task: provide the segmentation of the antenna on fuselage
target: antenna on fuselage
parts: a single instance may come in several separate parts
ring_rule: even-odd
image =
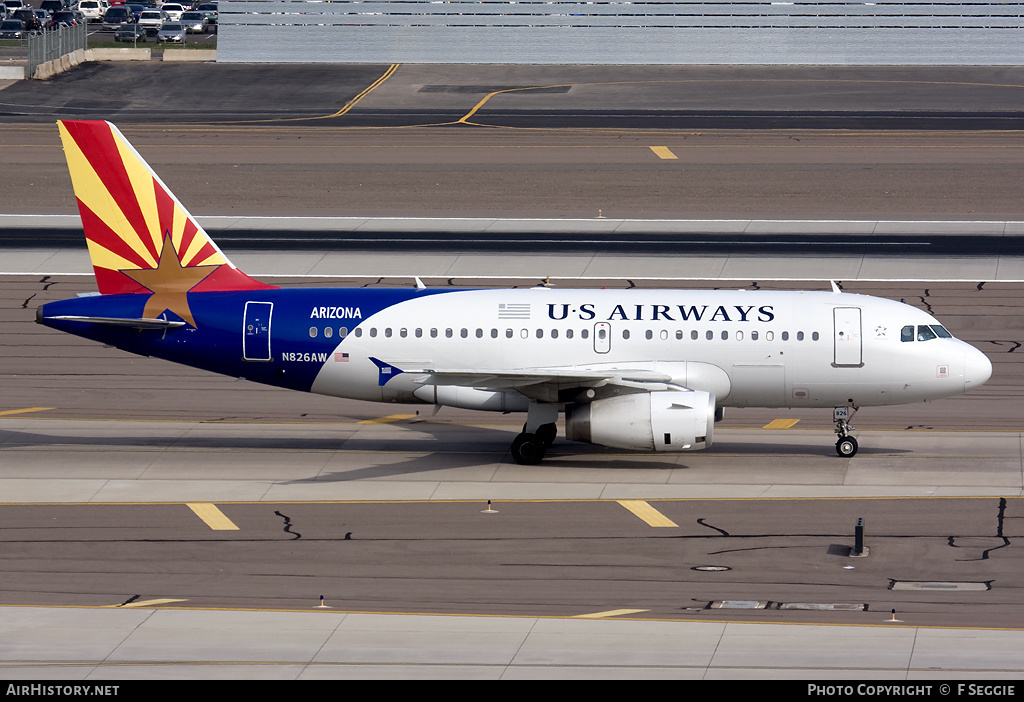
[[[425,285],[418,276],[414,276],[415,283],[417,289],[425,289],[426,287]]]
[[[830,280],[831,285],[833,293],[838,294],[842,292],[842,290],[835,280]]]

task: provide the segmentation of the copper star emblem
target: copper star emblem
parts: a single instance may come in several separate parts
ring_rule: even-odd
[[[192,326],[196,327],[188,302],[187,293],[220,266],[215,265],[184,267],[181,263],[170,234],[166,233],[157,268],[148,269],[132,269],[120,271],[153,293],[146,302],[143,314],[144,318],[154,319],[165,311],[170,311]]]

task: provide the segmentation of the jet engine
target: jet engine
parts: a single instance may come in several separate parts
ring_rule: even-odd
[[[715,412],[715,396],[707,392],[688,390],[664,390],[611,397],[569,406],[566,410],[566,438],[610,447],[635,450],[666,452],[698,450],[712,446]]]

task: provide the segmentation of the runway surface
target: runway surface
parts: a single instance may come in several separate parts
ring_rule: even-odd
[[[413,274],[433,285],[554,285],[823,288],[834,278],[849,291],[894,297],[926,309],[993,359],[993,380],[971,395],[913,407],[865,409],[855,418],[862,449],[853,460],[835,457],[829,413],[747,410],[727,413],[711,451],[667,457],[635,454],[558,441],[542,466],[518,467],[507,455],[519,418],[420,407],[370,405],[271,390],[105,349],[33,324],[34,306],[93,289],[84,250],[61,239],[4,245],[0,258],[0,383],[0,532],[5,544],[0,580],[1,664],[8,677],[529,677],[850,678],[1021,677],[1020,567],[1016,553],[1024,470],[1019,423],[1022,261],[1014,228],[973,251],[969,230],[945,256],[799,251],[771,259],[741,247],[699,252],[682,240],[669,253],[568,246],[557,258],[537,251],[431,250],[409,246],[383,254],[345,241],[282,252],[244,240],[228,253],[246,271],[284,285],[410,285]],[[5,168],[0,171],[0,212],[74,214],[74,200],[52,122],[56,115],[113,118],[194,214],[595,218],[944,220],[1021,222],[1024,173],[1017,119],[1019,72],[896,75],[711,73],[604,74],[514,74],[510,69],[401,67],[355,104],[351,101],[388,67],[357,69],[318,96],[321,79],[293,83],[292,100],[256,99],[255,89],[281,97],[287,78],[226,92],[216,79],[196,91],[150,90],[135,69],[101,69],[62,82],[0,90]],[[820,129],[708,132],[697,119],[723,117],[733,126],[830,126],[821,116],[840,112],[844,128],[915,123],[929,132]],[[204,90],[221,91],[228,109],[212,126],[192,123],[208,105]],[[867,558],[851,558],[857,518],[866,520]],[[268,115],[260,105],[286,105],[288,110]],[[454,124],[413,127],[429,117]],[[507,90],[557,84],[566,90]]]

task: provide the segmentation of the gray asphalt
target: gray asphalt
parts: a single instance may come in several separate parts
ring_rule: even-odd
[[[1008,249],[972,259],[827,255],[806,259],[704,255],[680,277],[680,257],[586,256],[559,261],[566,278],[625,285],[703,276],[705,285],[792,284],[781,279],[844,280],[847,289],[899,297],[931,309],[957,333],[991,354],[994,380],[976,394],[944,403],[857,416],[865,450],[849,461],[831,455],[828,420],[805,414],[789,434],[759,428],[776,416],[741,412],[722,431],[724,449],[659,460],[559,443],[550,466],[525,470],[507,461],[511,419],[480,425],[465,412],[428,419],[382,417],[405,410],[278,394],[49,335],[30,321],[33,305],[88,288],[78,249],[6,248],[3,261],[30,275],[3,277],[5,360],[0,475],[10,502],[56,501],[55,505],[7,504],[0,511],[11,556],[3,581],[3,606],[5,671],[32,677],[45,665],[55,676],[251,675],[261,661],[264,676],[622,677],[935,677],[940,674],[1020,677],[1017,573],[1014,552],[1024,462],[1018,437],[1019,259]],[[151,67],[103,68],[55,82],[0,89],[6,168],[0,172],[0,211],[73,214],[74,201],[52,123],[56,115],[114,119],[195,214],[436,215],[702,219],[1023,220],[1021,142],[1011,126],[1019,109],[1020,69],[771,72],[765,69],[405,67],[340,115],[382,65],[332,82],[282,78],[250,86],[211,68],[195,67],[205,83],[138,80],[172,75]],[[491,282],[534,281],[549,265],[540,257],[378,254],[237,252],[248,272],[317,274],[325,284],[375,271]],[[677,527],[651,527],[613,500],[657,499]],[[214,533],[184,503],[215,502],[241,529]],[[736,118],[770,131],[707,131],[708,110]],[[849,559],[852,523],[859,516],[868,522],[869,558]],[[516,91],[473,110],[492,88],[571,84],[569,91]],[[830,111],[860,129],[778,130],[779,126],[826,127]],[[217,127],[197,125],[217,94],[224,95]],[[431,124],[449,126],[367,130],[359,124]],[[782,623],[857,623],[867,627],[781,627]],[[333,611],[299,612],[322,593]],[[240,610],[245,599],[263,612],[193,611],[196,606]],[[426,617],[419,611],[518,616]],[[930,131],[872,131],[889,123]],[[663,160],[652,147],[667,147],[677,159]],[[494,494],[497,514],[481,512]],[[345,614],[355,609],[405,614]],[[459,563],[430,571],[441,558]]]

